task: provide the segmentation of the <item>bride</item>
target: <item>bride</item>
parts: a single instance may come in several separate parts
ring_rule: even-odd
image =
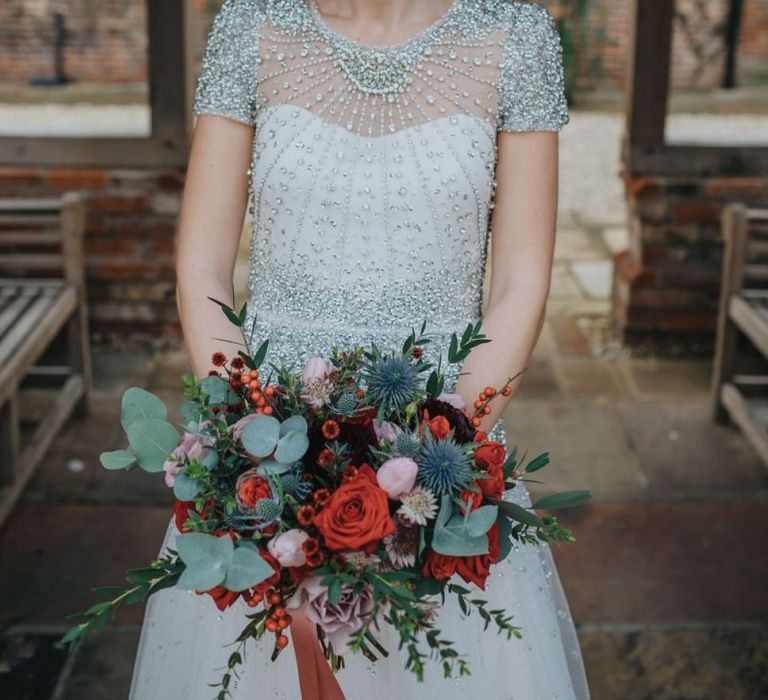
[[[397,344],[426,318],[437,347],[446,347],[449,336],[482,316],[484,333],[494,341],[474,349],[449,387],[469,401],[488,385],[499,386],[526,365],[540,332],[550,280],[557,207],[558,131],[569,120],[563,92],[562,50],[552,17],[539,5],[509,0],[227,0],[214,20],[195,97],[196,125],[180,222],[177,299],[192,367],[198,379],[208,373],[211,355],[229,341],[253,348],[268,337],[271,361],[300,368],[307,356],[327,354],[332,346]],[[584,699],[589,695],[574,627],[548,547],[525,546],[514,552],[492,572],[486,598],[509,612],[524,633],[521,641],[482,632],[482,621],[448,605],[440,613],[439,626],[471,664],[472,676],[445,680],[439,669],[429,669],[421,685],[404,668],[395,637],[382,639],[391,656],[374,663],[356,656],[334,677],[304,617],[292,624],[293,650],[270,663],[271,645],[249,647],[240,679],[228,688],[235,699],[350,700],[486,698],[490,700]],[[220,614],[207,597],[170,588],[153,596],[148,604],[133,676],[130,700],[197,700],[216,695],[207,684],[217,682],[247,610],[242,601]],[[246,206],[253,216],[246,338],[232,326],[209,298],[230,299],[233,269]],[[503,441],[502,398],[481,427]],[[510,491],[505,498],[531,504],[523,487]],[[172,546],[177,532],[171,522],[163,546]],[[490,288],[482,294],[487,263],[491,273]]]

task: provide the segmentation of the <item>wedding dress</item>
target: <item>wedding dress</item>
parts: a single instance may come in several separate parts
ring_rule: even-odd
[[[221,116],[254,126],[252,165],[248,173],[253,221],[246,342],[253,348],[269,337],[271,361],[301,367],[308,356],[327,354],[332,346],[347,347],[374,341],[381,347],[397,347],[426,318],[435,348],[446,348],[449,335],[479,318],[493,198],[497,131],[559,130],[569,119],[563,92],[562,50],[552,17],[540,5],[504,0],[456,0],[440,19],[414,37],[394,46],[368,48],[330,28],[312,0],[227,0],[214,21],[195,97],[195,113]],[[394,633],[380,635],[391,656],[372,664],[361,656],[350,657],[337,678],[348,700],[454,700],[470,697],[498,700],[584,699],[589,696],[574,626],[548,546],[519,546],[493,571],[484,597],[512,614],[524,637],[509,641],[484,628],[477,615],[464,618],[450,597],[437,625],[471,664],[472,676],[445,680],[439,665],[429,666],[422,685],[404,667]],[[206,700],[216,694],[207,684],[216,683],[249,609],[241,601],[221,614],[208,597],[171,588],[154,595],[148,603],[131,688],[130,700]],[[293,650],[270,662],[272,643],[248,646],[240,680],[229,687],[235,700],[300,699]],[[523,504],[531,504],[522,486],[505,496]],[[177,532],[171,522],[162,549],[172,545]],[[500,422],[494,435],[504,438]]]

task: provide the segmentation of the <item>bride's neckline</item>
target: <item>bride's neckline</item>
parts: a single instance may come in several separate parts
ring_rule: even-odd
[[[395,53],[429,41],[439,33],[442,28],[457,11],[463,0],[452,0],[451,5],[438,18],[416,33],[395,44],[379,45],[365,44],[353,39],[329,25],[321,13],[316,0],[301,0],[307,4],[310,15],[317,30],[321,32],[328,40],[340,47],[366,52],[389,53]]]

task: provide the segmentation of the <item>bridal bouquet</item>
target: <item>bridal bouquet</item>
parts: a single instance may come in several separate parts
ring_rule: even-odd
[[[466,584],[483,590],[491,568],[510,554],[513,543],[572,542],[572,535],[551,516],[533,512],[581,504],[588,496],[584,491],[547,496],[528,510],[501,497],[549,462],[545,453],[527,462],[478,428],[498,394],[509,395],[511,379],[501,388],[486,387],[468,408],[458,395],[444,393],[445,367],[425,360],[424,347],[430,340],[423,327],[406,338],[399,352],[383,352],[377,347],[333,350],[329,357],[311,357],[300,373],[267,364],[268,340],[252,356],[241,351],[231,359],[218,352],[212,357],[213,371],[199,382],[186,376],[181,431],[168,420],[164,402],[140,388],[128,388],[122,399],[122,423],[130,447],[100,455],[106,469],[140,468],[162,474],[175,496],[175,522],[179,532],[174,548],[144,568],[127,572],[128,586],[97,589],[108,597],[79,616],[62,641],[74,647],[120,608],[171,586],[197,591],[222,610],[241,600],[245,603],[244,628],[229,658],[215,697],[227,698],[230,680],[243,660],[243,644],[252,639],[273,645],[272,660],[290,643],[286,632],[297,609],[316,626],[318,638],[333,669],[343,666],[345,656],[358,652],[373,660],[388,653],[377,636],[383,624],[394,627],[406,656],[405,667],[422,679],[426,661],[437,660],[446,675],[470,673],[466,661],[439,629],[437,613],[448,595],[455,596],[464,614],[476,613],[508,638],[521,636],[504,610],[493,609]],[[451,338],[446,364],[460,365],[473,348],[488,341],[477,323]],[[245,314],[216,301],[235,325],[243,326]]]

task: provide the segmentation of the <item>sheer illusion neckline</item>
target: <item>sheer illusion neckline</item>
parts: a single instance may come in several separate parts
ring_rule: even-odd
[[[463,0],[453,0],[450,6],[435,20],[416,33],[394,44],[380,45],[365,44],[358,41],[330,26],[322,14],[317,4],[317,0],[303,0],[308,7],[309,12],[316,29],[322,33],[328,41],[341,47],[358,51],[380,53],[395,53],[433,40],[458,10]]]

